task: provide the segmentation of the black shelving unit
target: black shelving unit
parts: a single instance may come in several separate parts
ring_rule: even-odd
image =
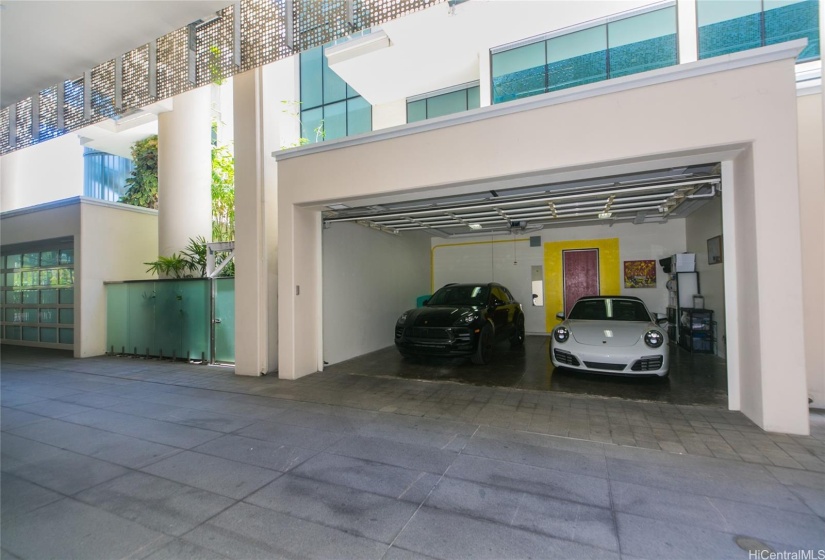
[[[715,323],[713,320],[713,311],[705,309],[683,308],[679,320],[678,341],[679,345],[690,352],[699,353],[714,353],[715,339]]]

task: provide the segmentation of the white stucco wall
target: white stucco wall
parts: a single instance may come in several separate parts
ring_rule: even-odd
[[[409,232],[396,236],[376,231],[352,223],[335,223],[323,231],[323,317],[324,332],[323,355],[324,361],[330,364],[393,345],[395,321],[402,312],[416,306],[416,297],[429,293],[430,252],[430,237],[424,233]]]
[[[805,348],[797,333],[772,329],[766,318],[781,316],[790,322],[802,323],[802,295],[797,143],[797,108],[794,62],[801,45],[788,43],[622,78],[473,111],[434,124],[408,125],[408,133],[397,137],[376,132],[356,139],[300,149],[279,161],[279,305],[281,377],[293,378],[313,372],[321,365],[320,282],[317,260],[308,255],[320,254],[319,205],[352,197],[409,193],[479,191],[506,178],[600,176],[613,172],[663,167],[665,163],[721,161],[732,164],[734,221],[725,220],[725,254],[737,257],[725,264],[736,280],[736,290],[726,290],[731,307],[743,314],[734,333],[728,328],[728,349],[740,358],[728,379],[742,395],[741,403],[732,398],[731,403],[767,430],[809,433],[806,389]],[[294,296],[296,283],[317,291]],[[782,197],[775,196],[777,184],[786,185]],[[788,227],[769,227],[778,221]]]
[[[76,134],[68,134],[10,153],[0,157],[0,211],[8,211],[81,195],[83,194],[83,176],[84,170],[83,149]]]

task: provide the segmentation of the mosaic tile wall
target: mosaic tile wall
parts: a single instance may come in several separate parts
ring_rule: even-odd
[[[218,12],[219,17],[215,20],[195,27],[195,49],[190,51],[188,26],[174,31],[156,40],[156,91],[154,97],[150,88],[151,48],[143,45],[121,55],[120,100],[119,109],[116,88],[116,60],[106,61],[89,70],[90,84],[89,115],[85,109],[85,76],[61,82],[37,94],[40,110],[37,130],[33,130],[32,97],[16,103],[16,134],[10,134],[11,107],[0,108],[0,155],[52,138],[108,118],[114,118],[159,100],[169,98],[193,88],[230,77],[236,72],[256,68],[353,33],[428,7],[447,0],[292,0],[292,13],[287,13],[287,0],[241,0]],[[235,17],[240,17],[240,65],[236,66]],[[190,74],[190,62],[195,64],[194,83]],[[58,88],[62,88],[63,104],[58,103]]]

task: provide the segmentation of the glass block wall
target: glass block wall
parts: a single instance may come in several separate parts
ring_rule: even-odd
[[[74,343],[74,250],[64,245],[57,245],[46,249],[11,252],[0,256],[0,306],[2,313],[2,342],[7,343],[58,348],[72,348]]]
[[[809,43],[799,56],[798,62],[820,59],[819,24],[818,13],[820,0],[739,0],[734,2],[730,0],[697,0],[698,47],[698,57],[703,59],[806,37]]]
[[[370,104],[329,68],[324,51],[326,45],[300,53],[300,64],[301,136],[312,143],[368,132],[372,130],[372,108]]]
[[[114,202],[118,202],[127,189],[126,181],[135,167],[130,159],[84,147],[84,196]]]
[[[478,84],[469,87],[454,89],[440,93],[436,92],[421,98],[410,99],[407,103],[407,122],[410,123],[478,108],[480,103],[480,93]]]
[[[547,38],[512,48],[494,49],[492,56],[492,102],[498,103],[673,65],[678,64],[677,14],[675,5],[634,15]]]

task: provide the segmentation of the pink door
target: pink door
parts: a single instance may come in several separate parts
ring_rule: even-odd
[[[586,249],[584,250],[569,250],[563,251],[563,268],[564,302],[565,316],[567,316],[575,303],[581,297],[595,295],[599,295],[599,276],[598,249]]]

